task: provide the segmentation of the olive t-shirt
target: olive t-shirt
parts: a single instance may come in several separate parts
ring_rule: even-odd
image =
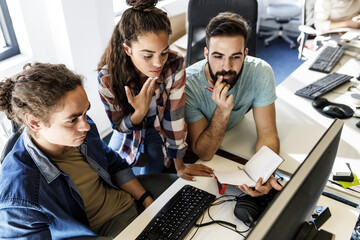
[[[134,200],[129,193],[125,192],[126,191],[116,189],[107,184],[88,163],[78,148],[73,147],[69,151],[62,155],[51,159],[67,174],[68,174],[77,187],[81,195],[89,221],[91,229],[96,232],[98,232],[105,222],[129,208],[133,204]]]

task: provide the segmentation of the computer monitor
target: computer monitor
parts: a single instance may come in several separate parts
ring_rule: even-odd
[[[250,240],[267,239],[294,239],[304,222],[308,221],[323,190],[329,177],[336,156],[343,124],[341,120],[336,119],[317,143],[283,189],[263,213],[259,220],[246,239]]]

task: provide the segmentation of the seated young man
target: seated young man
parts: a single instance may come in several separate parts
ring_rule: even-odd
[[[100,235],[114,237],[130,223],[138,214],[139,207],[134,201],[146,208],[153,202],[152,198],[136,178],[126,161],[108,147],[100,138],[95,125],[86,115],[90,107],[89,101],[82,85],[81,77],[73,73],[63,65],[37,64],[24,66],[24,71],[12,78],[8,78],[0,83],[0,110],[5,112],[8,118],[23,126],[23,132],[11,151],[4,160],[1,168],[0,179],[0,239],[12,238],[51,239],[63,239],[84,236],[86,239]]]
[[[274,75],[270,66],[264,61],[258,58],[247,56],[248,50],[246,44],[248,33],[248,26],[245,20],[238,14],[224,12],[211,19],[206,29],[206,46],[204,50],[205,59],[190,66],[186,69],[187,78],[186,87],[186,102],[185,119],[188,124],[189,135],[188,139],[193,152],[204,160],[211,160],[221,144],[226,131],[230,129],[241,120],[250,108],[252,108],[257,131],[256,152],[264,145],[268,146],[275,152],[279,153],[279,141],[276,128],[275,109],[275,103],[276,97]],[[238,187],[243,191],[252,196],[258,196],[268,193],[273,187],[280,191],[281,186],[277,184],[275,178],[271,177],[263,186],[259,180],[254,190],[244,184]]]

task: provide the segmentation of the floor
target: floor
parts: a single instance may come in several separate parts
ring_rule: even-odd
[[[279,84],[284,80],[297,68],[303,63],[303,60],[298,60],[298,46],[292,50],[289,44],[280,38],[275,39],[271,41],[269,46],[265,47],[263,43],[263,39],[258,38],[257,43],[256,56],[266,61],[270,64],[273,69],[277,86]]]

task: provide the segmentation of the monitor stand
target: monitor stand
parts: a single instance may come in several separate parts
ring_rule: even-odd
[[[324,206],[316,206],[311,217],[310,218],[309,222],[304,222],[299,231],[295,239],[296,240],[330,240],[335,239],[335,235],[324,230],[318,230],[325,222],[331,215],[329,208]]]
[[[317,230],[314,223],[304,222],[299,231],[295,239],[296,240],[333,240],[335,239],[335,235],[324,230]]]

